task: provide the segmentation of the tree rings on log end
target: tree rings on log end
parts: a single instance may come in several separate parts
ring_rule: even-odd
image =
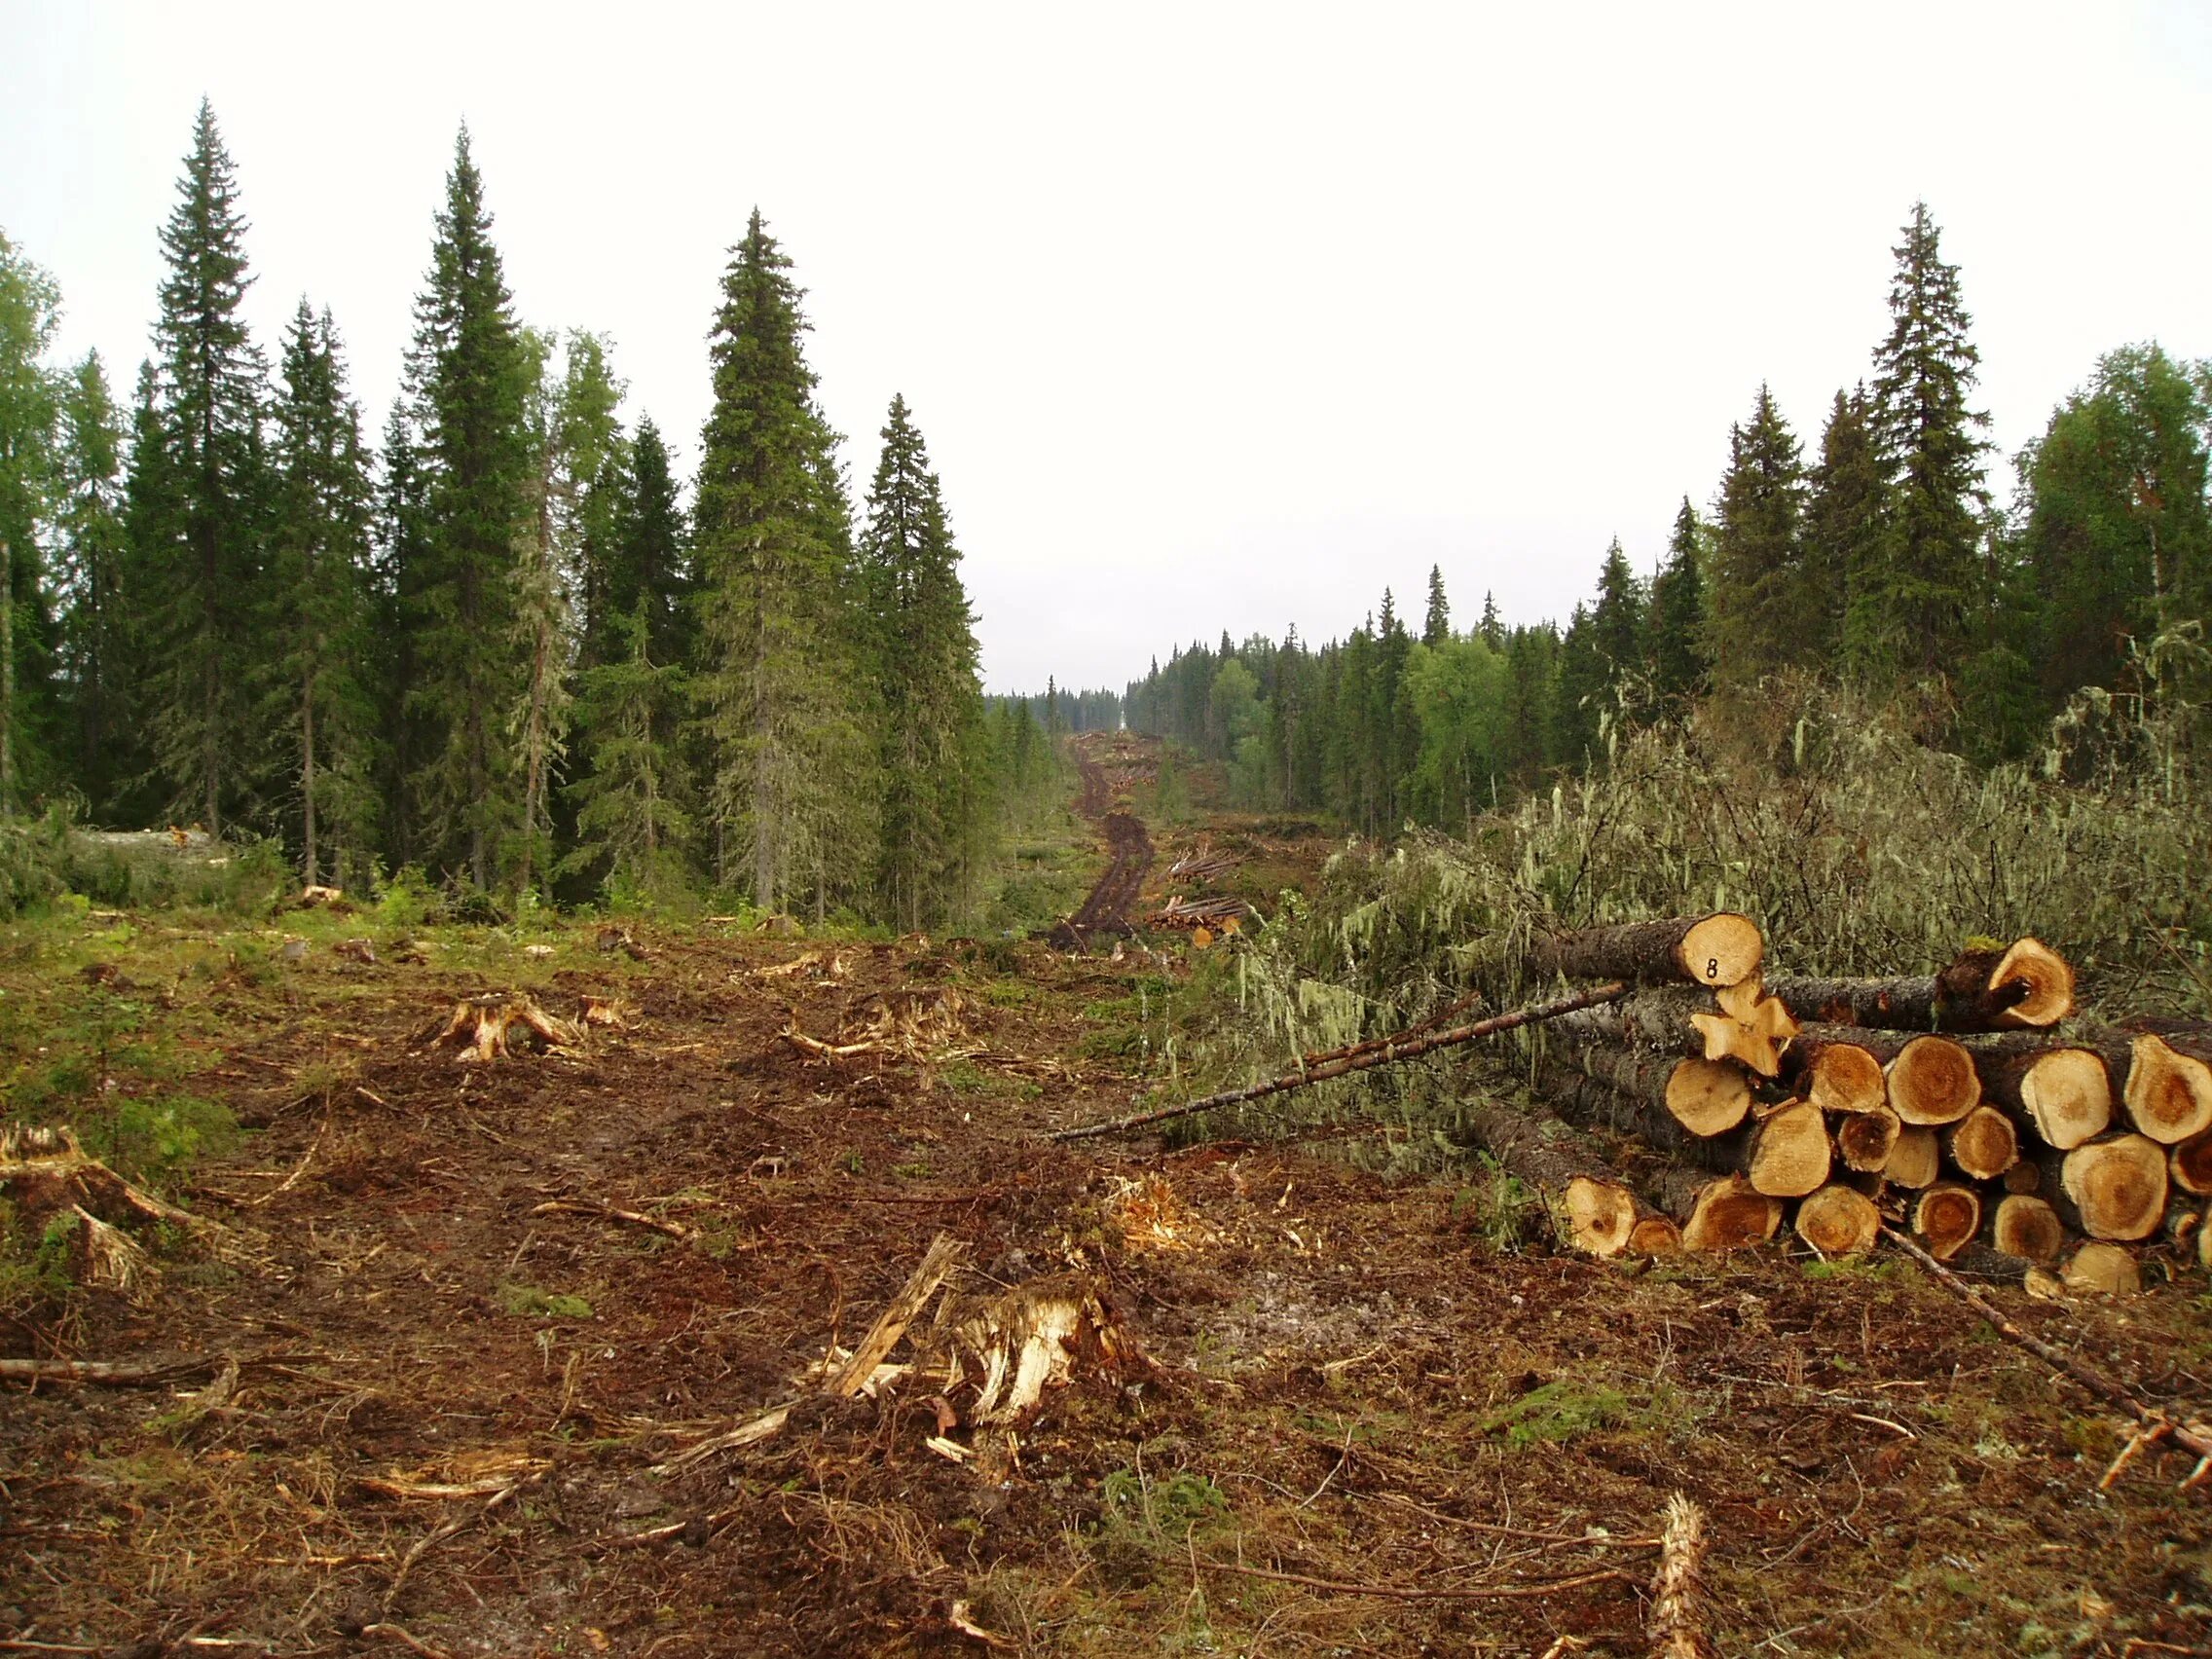
[[[2177,1052],[2157,1035],[2145,1035],[2134,1038],[2123,1099],[2135,1128],[2153,1139],[2168,1145],[2177,1144],[2212,1128],[2212,1070],[2201,1060]]]
[[[2067,1151],[2110,1127],[2113,1104],[2110,1078],[2103,1057],[2090,1051],[2071,1048],[2054,1050],[2036,1057],[2022,1076],[2019,1087],[2020,1102],[2047,1145]]]
[[[2019,1161],[2018,1136],[2010,1120],[1995,1107],[1980,1104],[1946,1131],[1945,1140],[1952,1164],[1961,1172],[1975,1179],[1996,1179]]]
[[[2048,1028],[2074,1011],[2074,973],[2068,961],[2034,938],[2023,938],[2010,945],[1990,975],[1988,984],[1992,991],[2025,981],[2026,995],[2007,1009],[1997,1023],[2010,1027]]]
[[[1780,1225],[1784,1206],[1780,1199],[1756,1192],[1743,1176],[1728,1176],[1707,1184],[1697,1195],[1690,1216],[1680,1229],[1683,1248],[1700,1253],[1721,1253],[1770,1240]]]
[[[2062,1189],[2080,1212],[2082,1231],[2097,1240],[2136,1240],[2150,1236],[2160,1225],[2165,1207],[2167,1160],[2164,1148],[2142,1135],[2124,1134],[2082,1145],[2065,1154],[2061,1176]]]
[[[1890,1105],[1904,1124],[1944,1125],[1965,1117],[1980,1101],[1980,1086],[1971,1053],[1960,1045],[1940,1036],[1927,1035],[1905,1044],[1886,1070]]]
[[[1862,1173],[1879,1173],[1887,1169],[1901,1129],[1898,1117],[1883,1104],[1869,1110],[1847,1112],[1838,1118],[1834,1132],[1835,1150],[1847,1169]]]
[[[1887,1090],[1882,1065],[1872,1052],[1858,1044],[1829,1042],[1821,1044],[1806,1068],[1803,1082],[1807,1098],[1824,1110],[1857,1114],[1887,1110]]]
[[[1609,1258],[1628,1249],[1636,1225],[1638,1206],[1632,1194],[1616,1182],[1578,1175],[1567,1184],[1563,1198],[1573,1247],[1597,1257]]]
[[[2083,1244],[2067,1263],[2062,1275],[2063,1282],[2070,1288],[2090,1290],[2118,1296],[2138,1294],[2141,1289],[2140,1268],[2133,1254],[2117,1244],[2091,1241]]]
[[[1679,1255],[1683,1248],[1682,1235],[1678,1226],[1666,1216],[1652,1215],[1638,1222],[1630,1236],[1628,1248],[1630,1254],[1647,1257]]]
[[[2055,1263],[2064,1248],[2066,1234],[2059,1217],[2047,1202],[2028,1195],[2009,1195],[1999,1201],[1993,1218],[1991,1240],[1993,1247],[2003,1254],[2046,1266]]]
[[[1747,1173],[1753,1188],[1768,1196],[1787,1198],[1802,1198],[1816,1191],[1828,1180],[1832,1152],[1823,1113],[1809,1103],[1795,1102],[1773,1111],[1756,1126]]]
[[[1724,1133],[1741,1124],[1751,1108],[1752,1096],[1750,1082],[1742,1069],[1724,1062],[1690,1057],[1677,1063],[1668,1077],[1664,1101],[1671,1115],[1690,1133],[1704,1137]]]
[[[1925,1189],[1935,1183],[1940,1171],[1940,1146],[1935,1130],[1924,1126],[1913,1126],[1900,1129],[1882,1173],[1890,1185],[1915,1190]]]
[[[1922,1194],[1913,1208],[1912,1227],[1931,1255],[1939,1260],[1949,1260],[1974,1238],[1981,1229],[1982,1209],[1979,1194],[1970,1187],[1954,1182],[1938,1182]]]
[[[2000,1179],[2004,1190],[2009,1195],[2034,1195],[2040,1190],[2042,1173],[2036,1161],[2024,1159],[2005,1171]]]
[[[2212,1196],[2212,1131],[2190,1138],[2172,1147],[2169,1156],[2169,1179],[2182,1191],[2197,1197]]]
[[[1797,1209],[1793,1227],[1799,1237],[1824,1257],[1863,1254],[1872,1248],[1879,1235],[1880,1215],[1873,1201],[1850,1186],[1828,1185],[1805,1198]]]
[[[1730,986],[1748,979],[1759,971],[1763,958],[1763,940],[1758,927],[1748,917],[1734,912],[1718,912],[1700,919],[1686,931],[1675,952],[1677,965],[1691,980],[1715,988]]]

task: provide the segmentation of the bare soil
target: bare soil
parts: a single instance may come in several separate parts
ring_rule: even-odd
[[[181,1197],[234,1239],[222,1255],[175,1242],[159,1294],[0,1323],[0,1354],[209,1365],[153,1388],[11,1386],[0,1398],[0,1643],[18,1651],[696,1655],[914,1653],[1638,1654],[1660,1507],[1680,1490],[1711,1517],[1712,1627],[1722,1653],[2148,1655],[2212,1652],[2212,1496],[2176,1491],[2190,1460],[2154,1447],[2101,1493],[2121,1426],[1897,1263],[1829,1268],[1777,1250],[1642,1271],[1552,1254],[1513,1194],[1483,1176],[1388,1182],[1301,1146],[1048,1144],[1040,1132],[1128,1109],[1124,1005],[1161,961],[962,941],[864,944],[637,928],[638,962],[575,927],[541,960],[497,935],[450,936],[422,962],[348,960],[321,946],[265,973],[152,986],[130,950],[49,945],[0,972],[8,998],[35,996],[99,954],[204,1049],[197,1082],[253,1127],[237,1155],[202,1161]],[[1152,1361],[1133,1373],[1086,1367],[1012,1428],[943,1427],[931,1383],[840,1402],[804,1394],[782,1433],[673,1476],[652,1471],[685,1447],[804,1389],[805,1368],[868,1326],[941,1230],[966,1244],[963,1300],[1060,1274],[1098,1291]],[[2212,1349],[2196,1286],[2116,1305],[2001,1299],[2018,1321],[2163,1398],[2212,1403]],[[592,1026],[584,1048],[469,1064],[428,1042],[461,997],[521,985],[563,1019],[596,996],[628,1006],[627,1027]],[[895,1006],[930,1045],[827,1058],[789,1040],[878,1030]],[[240,1362],[234,1391],[193,1402],[223,1355]],[[1276,859],[1327,844],[1275,828]]]

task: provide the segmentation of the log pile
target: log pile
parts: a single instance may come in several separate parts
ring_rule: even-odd
[[[1528,948],[1525,965],[1539,977],[1633,981],[1633,995],[1549,1022],[1536,1042],[1531,1074],[1539,1100],[1575,1130],[1634,1139],[1655,1156],[1623,1176],[1581,1139],[1546,1150],[1550,1175],[1565,1156],[1580,1162],[1560,1191],[1565,1225],[1578,1247],[1602,1256],[1677,1248],[1722,1251],[1790,1234],[1825,1256],[1870,1251],[1889,1225],[1938,1261],[2062,1272],[2067,1282],[2106,1289],[2131,1288],[2146,1251],[2212,1267],[2212,1024],[2142,1020],[2110,1027],[2075,1021],[2074,974],[2063,956],[2035,939],[1967,952],[1936,975],[1852,979],[1767,976],[1761,933],[1749,918],[1726,912],[1542,936]]]

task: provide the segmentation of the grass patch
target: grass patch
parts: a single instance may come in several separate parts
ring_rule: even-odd
[[[1508,1447],[1524,1451],[1542,1444],[1563,1445],[1597,1431],[1629,1423],[1636,1415],[1627,1397],[1612,1388],[1561,1381],[1542,1384],[1483,1420],[1484,1433],[1502,1433]]]
[[[594,1317],[594,1309],[590,1302],[581,1296],[548,1291],[537,1287],[502,1280],[495,1288],[495,1295],[502,1310],[511,1315],[522,1317],[582,1320]]]

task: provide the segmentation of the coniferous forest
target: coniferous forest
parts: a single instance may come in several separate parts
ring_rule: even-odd
[[[100,827],[192,826],[276,842],[307,883],[359,884],[407,867],[491,895],[660,895],[725,887],[771,910],[855,914],[916,928],[964,906],[998,820],[1000,793],[1052,763],[1028,703],[985,707],[952,522],[915,415],[895,397],[884,419],[881,461],[857,502],[815,393],[802,294],[790,259],[757,212],[730,252],[709,348],[714,400],[688,488],[648,411],[624,422],[625,388],[606,336],[535,329],[514,312],[485,182],[461,132],[426,260],[401,395],[375,430],[351,394],[341,324],[304,297],[280,341],[254,340],[240,310],[251,282],[245,196],[212,110],[203,103],[161,242],[166,264],[148,357],[124,388],[96,354],[58,368],[45,360],[60,296],[25,251],[0,240],[0,535],[10,588],[0,702],[0,811],[55,810]]]

